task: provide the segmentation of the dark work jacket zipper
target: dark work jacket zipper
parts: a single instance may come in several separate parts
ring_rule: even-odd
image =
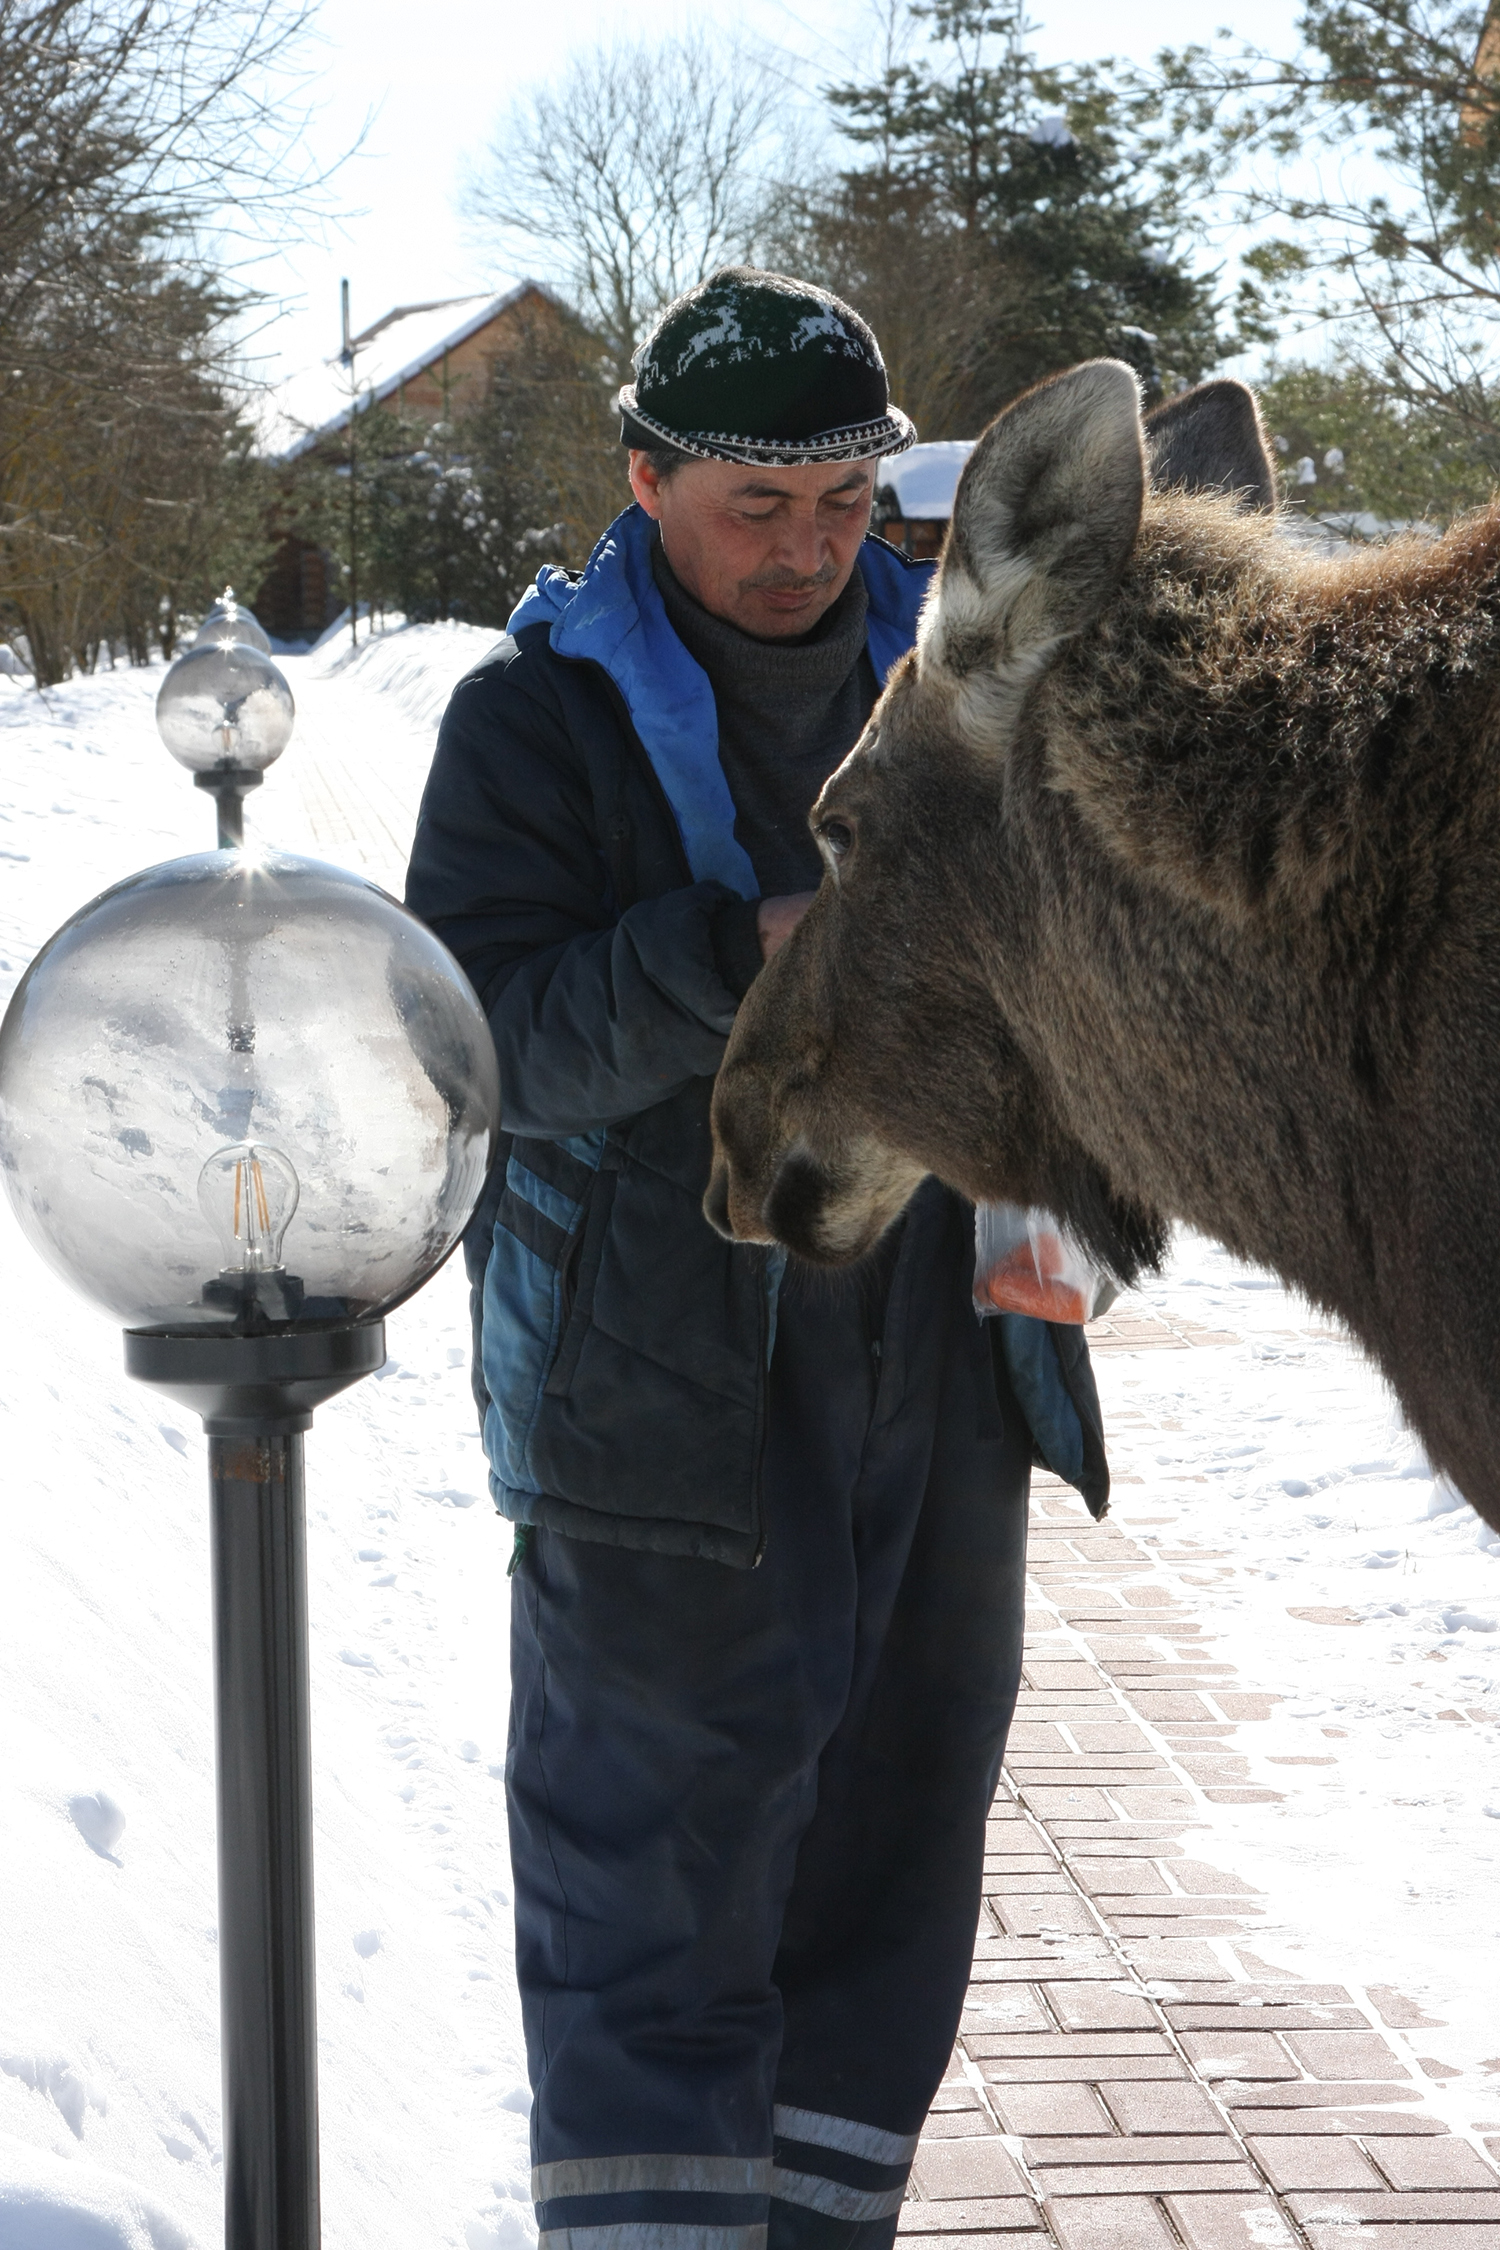
[[[685,887],[695,882],[676,816],[619,687],[605,667],[592,658],[560,658],[593,671],[599,676],[647,785],[666,824]],[[769,1340],[769,1314],[764,1269],[766,1253],[755,1252],[762,1266],[757,1359],[757,1378],[759,1390],[757,1455],[754,1467],[752,1492],[755,1546],[751,1567],[758,1567],[765,1551],[763,1496],[763,1470],[769,1409],[769,1371],[766,1346]],[[604,844],[622,914],[637,899],[625,896],[624,871],[624,845],[629,826],[623,815],[623,785],[616,784]],[[594,764],[585,745],[585,757],[596,805],[600,803]]]

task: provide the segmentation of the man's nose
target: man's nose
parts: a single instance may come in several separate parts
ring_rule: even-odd
[[[817,576],[828,560],[828,548],[823,530],[813,518],[802,520],[793,519],[783,527],[775,559],[780,565],[793,571],[800,577],[811,579]]]

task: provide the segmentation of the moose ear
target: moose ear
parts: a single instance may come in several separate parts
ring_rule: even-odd
[[[1100,360],[1083,364],[1024,393],[989,426],[967,464],[957,490],[951,532],[920,642],[922,666],[936,665],[976,691],[980,705],[1024,688],[1060,640],[1092,622],[1119,583],[1137,536],[1146,480],[1137,377],[1122,361]]]
[[[1157,490],[1178,489],[1192,493],[1215,492],[1229,495],[1247,509],[1274,510],[1277,503],[1276,475],[1255,395],[1245,384],[1231,379],[1216,379],[1179,395],[1153,411],[1144,424],[1153,485]]]

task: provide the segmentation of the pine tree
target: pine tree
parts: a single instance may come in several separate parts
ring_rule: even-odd
[[[919,0],[907,13],[924,38],[915,55],[892,60],[874,82],[833,86],[826,94],[840,130],[865,155],[823,192],[789,198],[781,229],[787,255],[810,267],[864,311],[883,341],[896,395],[928,437],[974,434],[1010,397],[1051,371],[1100,353],[1129,359],[1152,394],[1196,380],[1229,345],[1219,337],[1213,280],[1193,272],[1183,252],[1184,218],[1170,164],[1150,136],[1141,107],[1103,66],[1059,71],[1038,64],[1021,7],[976,0]]]

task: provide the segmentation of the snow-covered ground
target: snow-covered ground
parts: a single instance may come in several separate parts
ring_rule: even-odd
[[[1105,1415],[1144,1414],[1147,1431],[1121,1430],[1111,1449],[1116,1465],[1145,1480],[1115,1488],[1119,1522],[1168,1556],[1220,1658],[1240,1668],[1235,1687],[1284,1697],[1265,1723],[1243,1726],[1232,1748],[1251,1757],[1253,1781],[1286,1793],[1282,1805],[1212,1805],[1213,1858],[1266,1890],[1265,1954],[1304,1975],[1401,1990],[1443,2028],[1411,2028],[1412,2049],[1463,2074],[1446,2083],[1444,2101],[1456,2126],[1500,2119],[1500,1542],[1428,1464],[1369,1362],[1301,1303],[1209,1242],[1181,1237],[1165,1279],[1139,1292],[1146,1307],[1244,1337],[1241,1346],[1098,1356]]]
[[[0,2250],[211,2250],[220,2236],[208,1594],[203,1446],[195,1421],[124,1379],[117,1336],[37,1264],[0,1201],[0,1929]],[[1122,1425],[1115,1457],[1147,1480],[1117,1490],[1120,1519],[1159,1542],[1246,1687],[1285,1695],[1270,1723],[1241,1731],[1284,1804],[1212,1808],[1217,1857],[1267,1890],[1266,1954],[1293,1967],[1406,1991],[1448,2028],[1410,2033],[1415,2048],[1465,2072],[1446,2087],[1464,2126],[1500,2108],[1481,2065],[1500,2052],[1500,1544],[1430,1475],[1362,1361],[1270,1283],[1191,1241],[1147,1301],[1247,1338],[1241,1346],[1101,1358],[1105,1406],[1144,1412],[1151,1434]],[[453,1267],[391,1321],[388,1369],[321,1412],[308,1450],[325,2233],[328,2250],[522,2250],[530,2240],[524,2067],[511,1969],[503,1790],[507,1536],[490,1511],[466,1381],[466,1305]],[[0,1007],[33,951],[67,914],[119,876],[213,841],[213,805],[160,749],[151,716],[160,673],[119,671],[47,693],[0,676]],[[300,702],[297,736],[248,809],[248,832],[360,866],[396,889],[441,701],[491,635],[427,626],[283,662]],[[1297,1609],[1348,1612],[1357,1624],[1305,1622]]]
[[[119,1337],[37,1262],[0,1199],[0,1929],[0,2250],[205,2250],[221,2238],[209,1618],[203,1437],[195,1419],[124,1378]],[[458,2250],[518,2250],[531,2239],[525,2071],[512,1974],[502,1770],[506,1730],[506,1533],[490,1509],[467,1381],[467,1305],[461,1272],[454,1266],[390,1321],[386,1370],[322,1411],[308,1441],[324,2212],[327,2250],[423,2244]],[[160,673],[120,671],[48,692],[0,680],[0,1007],[36,947],[69,912],[134,868],[213,844],[213,804],[161,750],[151,713]],[[390,669],[390,648],[355,657],[339,690],[338,651],[287,664],[309,722],[412,801],[430,752],[433,699],[493,637],[434,628],[404,636],[407,662],[425,640],[427,706]],[[251,826],[294,848],[319,848],[295,772],[303,732],[251,807]]]

